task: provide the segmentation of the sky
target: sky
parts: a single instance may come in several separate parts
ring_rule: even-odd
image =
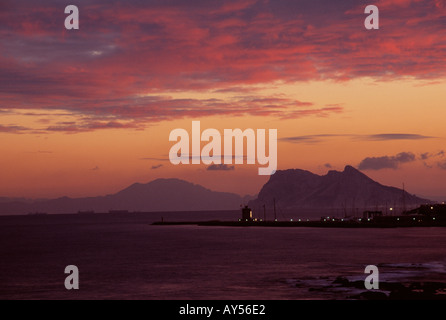
[[[278,169],[299,168],[322,174],[352,165],[382,184],[402,187],[416,195],[446,200],[446,131],[444,123],[446,107],[446,3],[442,0],[311,0],[194,0],[118,1],[114,0],[72,1],[79,9],[79,30],[64,29],[66,1],[5,0],[0,3],[0,196],[38,198],[95,196],[114,193],[136,182],[145,183],[158,178],[181,178],[214,190],[255,195],[270,177],[258,175],[258,165],[213,166],[170,164],[168,155],[173,143],[169,141],[169,133],[176,128],[191,130],[192,121],[200,121],[202,129],[278,129]],[[379,7],[379,30],[366,30],[364,9],[370,3]]]

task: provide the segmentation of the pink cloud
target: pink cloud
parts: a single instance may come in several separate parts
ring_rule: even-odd
[[[9,133],[20,134],[25,133],[31,129],[22,126],[14,125],[1,125],[0,123],[0,133]]]
[[[356,1],[337,2],[322,0],[316,3],[289,1],[232,1],[224,3],[194,0],[186,3],[181,1],[163,2],[108,1],[82,5],[82,28],[77,32],[69,32],[63,29],[55,16],[58,7],[51,2],[45,5],[29,1],[11,3],[0,12],[2,23],[0,30],[0,108],[58,109],[98,117],[111,116],[107,123],[120,123],[120,119],[135,120],[137,129],[145,121],[159,121],[167,119],[218,114],[272,116],[287,118],[307,116],[327,116],[343,111],[339,106],[321,108],[309,102],[280,101],[273,97],[255,96],[258,92],[243,92],[247,86],[260,84],[266,85],[276,81],[286,82],[331,79],[342,81],[365,76],[385,80],[390,80],[408,76],[435,80],[445,76],[444,57],[446,53],[444,27],[445,5],[437,0],[382,0],[376,2],[382,14],[380,31],[368,31],[363,28],[364,6]],[[200,100],[193,97],[183,100],[164,98],[170,92],[191,90],[238,93],[243,98],[222,101]],[[153,97],[139,98],[141,93],[153,94]],[[98,126],[86,126],[86,130],[98,129],[103,123]]]

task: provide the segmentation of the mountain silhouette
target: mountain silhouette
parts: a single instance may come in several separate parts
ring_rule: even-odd
[[[331,170],[325,175],[321,176],[308,171],[298,169],[282,170],[277,171],[262,188],[257,199],[249,202],[250,207],[262,211],[265,204],[267,210],[272,211],[276,201],[276,207],[288,212],[309,209],[330,209],[343,209],[343,211],[384,209],[392,207],[401,209],[404,207],[409,208],[425,203],[430,203],[431,201],[417,197],[406,192],[401,189],[382,185],[351,166],[346,166],[343,172]]]
[[[73,199],[66,197],[50,200],[35,201],[31,203],[19,201],[0,203],[0,214],[52,213],[74,213],[80,211],[109,212],[110,211],[141,211],[145,212],[168,211],[192,211],[215,210],[236,210],[247,200],[236,194],[212,191],[201,186],[185,181],[177,179],[158,179],[146,184],[136,183],[121,191],[115,194],[105,196]]]
[[[397,208],[401,211],[403,207],[410,209],[424,203],[430,203],[431,201],[414,196],[398,188],[381,185],[364,174],[351,166],[346,166],[343,172],[333,170],[322,176],[301,169],[278,170],[263,187],[256,198],[248,196],[242,197],[236,194],[223,192],[216,192],[199,185],[178,179],[158,179],[145,184],[136,183],[115,194],[97,197],[79,198],[70,198],[66,197],[50,200],[37,200],[33,201],[18,198],[9,200],[3,197],[0,203],[0,214],[55,213],[75,213],[79,211],[89,212],[130,211],[152,212],[163,211],[185,211],[238,210],[241,204],[247,203],[260,218],[264,204],[267,211],[272,212],[275,200],[277,209],[287,212],[301,212],[305,211],[320,214],[334,209],[345,212],[355,210],[386,210],[391,207]]]

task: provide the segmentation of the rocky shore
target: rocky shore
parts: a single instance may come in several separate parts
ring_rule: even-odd
[[[379,290],[366,290],[364,286],[364,281],[351,281],[344,277],[338,277],[333,283],[334,287],[350,288],[359,289],[359,290],[363,289],[364,291],[360,293],[346,297],[347,299],[362,300],[446,300],[446,283],[438,282],[416,281],[404,283],[396,282],[380,282],[379,286]]]

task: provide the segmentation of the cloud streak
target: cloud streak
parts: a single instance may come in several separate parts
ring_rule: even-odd
[[[358,166],[358,169],[363,170],[370,170],[393,169],[399,169],[401,164],[419,161],[427,168],[431,169],[435,167],[435,166],[441,169],[446,169],[446,163],[443,159],[445,155],[445,150],[441,150],[436,152],[426,152],[422,153],[417,156],[411,152],[403,152],[393,156],[369,157],[362,160]]]
[[[393,156],[371,157],[364,158],[360,163],[358,167],[359,170],[371,170],[392,169],[396,169],[402,164],[412,162],[416,160],[415,154],[408,152],[403,152]]]
[[[26,133],[30,131],[30,129],[26,127],[15,125],[1,125],[0,123],[0,133],[6,133],[21,134]]]
[[[324,142],[332,138],[348,138],[354,141],[358,140],[361,141],[383,141],[406,140],[416,140],[433,139],[437,137],[426,136],[418,134],[398,133],[399,134],[391,133],[386,133],[384,134],[358,135],[359,134],[326,134],[308,135],[289,137],[281,138],[280,140],[285,142],[298,143],[319,143]]]
[[[208,171],[231,171],[235,170],[235,166],[233,164],[232,166],[225,164],[211,164],[213,165],[209,165],[206,169]]]
[[[376,134],[363,137],[365,138],[363,139],[377,141],[398,140],[416,140],[431,139],[435,137],[421,135],[417,134],[407,134],[395,133],[397,134],[391,133],[393,134]]]
[[[288,137],[280,138],[279,140],[281,141],[293,143],[319,143],[325,141],[330,138],[343,137],[348,137],[352,135],[334,134],[318,134],[316,135],[306,135],[300,136]]]
[[[438,169],[439,168],[443,170],[446,170],[446,161],[440,161],[442,162],[437,162]]]

